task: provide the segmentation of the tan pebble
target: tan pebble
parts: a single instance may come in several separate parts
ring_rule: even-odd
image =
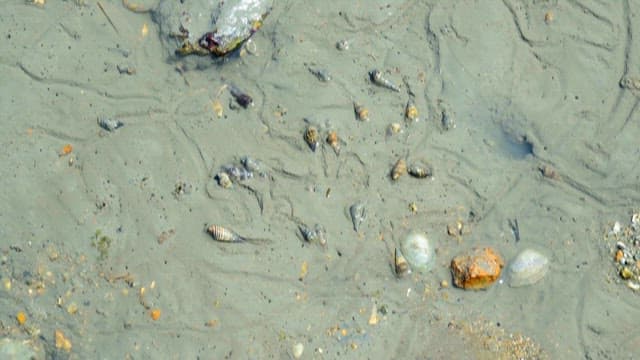
[[[375,304],[373,304],[371,309],[371,313],[368,322],[368,324],[373,326],[374,325],[378,324],[379,320],[378,314],[377,312],[377,308]]]
[[[628,281],[626,286],[635,291],[636,291],[640,290],[640,284],[637,283],[632,281]]]
[[[216,99],[211,102],[212,109],[217,118],[221,118],[223,115],[223,106],[219,99]]]
[[[553,22],[554,20],[554,13],[551,11],[547,11],[544,16],[544,20],[546,24],[549,24]]]
[[[442,280],[440,283],[440,287],[444,289],[449,287],[449,284],[447,280]]]
[[[405,160],[403,159],[399,159],[395,164],[392,169],[391,174],[391,179],[395,181],[396,180],[401,176],[407,173],[407,165]]]
[[[72,302],[72,303],[68,305],[67,310],[68,313],[72,315],[76,314],[78,311],[78,307],[76,303],[74,302]]]
[[[304,261],[301,265],[299,277],[300,282],[301,280],[302,282],[307,275],[308,273],[308,262],[306,261]]]
[[[633,273],[628,267],[624,267],[620,270],[620,274],[619,272],[621,278],[626,280],[630,279],[633,275]]]
[[[70,351],[72,347],[72,343],[71,342],[64,334],[61,329],[56,329],[54,332],[55,343],[55,347],[59,349],[61,349],[68,352]]]

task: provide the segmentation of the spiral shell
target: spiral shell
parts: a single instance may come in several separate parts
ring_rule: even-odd
[[[412,176],[418,178],[424,178],[433,176],[433,169],[431,165],[426,163],[418,162],[411,164],[408,169],[408,173]]]
[[[329,144],[334,151],[336,155],[339,155],[340,151],[340,140],[335,130],[333,130],[328,133],[326,140],[327,144]]]
[[[405,110],[405,119],[409,122],[417,122],[419,119],[419,113],[413,101],[409,100],[406,105]]]
[[[369,121],[369,113],[368,109],[358,103],[355,102],[353,103],[355,115],[357,120],[362,121]]]
[[[207,229],[207,231],[215,241],[224,242],[242,242],[246,240],[245,238],[237,234],[233,231],[227,228],[217,225],[210,225]]]
[[[304,135],[304,139],[305,141],[308,145],[311,150],[315,152],[320,142],[320,138],[318,130],[315,126],[314,126],[309,125],[305,131]]]
[[[399,92],[400,88],[389,80],[385,78],[380,70],[375,69],[371,71],[370,70],[369,75],[371,82],[378,86],[386,88],[393,91]]]
[[[395,250],[394,259],[394,268],[396,276],[399,278],[403,277],[411,273],[411,270],[409,265],[406,259],[400,250],[400,249],[396,248]]]
[[[405,160],[403,159],[399,159],[395,164],[392,169],[390,175],[391,179],[395,181],[396,180],[401,176],[407,173],[407,165]]]

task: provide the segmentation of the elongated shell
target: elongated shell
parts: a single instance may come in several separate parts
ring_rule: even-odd
[[[394,268],[396,276],[399,278],[403,277],[411,273],[411,270],[409,265],[406,259],[402,253],[398,248],[395,249],[394,260]]]
[[[405,160],[403,159],[399,159],[395,164],[392,169],[390,175],[391,179],[395,181],[396,180],[401,176],[407,173],[407,165]]]
[[[375,69],[369,72],[369,74],[370,80],[375,84],[381,87],[382,87],[398,92],[400,91],[399,87],[384,77],[381,71]]]
[[[365,204],[361,202],[359,202],[350,206],[349,211],[351,218],[353,226],[354,231],[358,232],[361,224],[366,220],[367,214]]]
[[[245,241],[245,239],[231,230],[222,226],[216,225],[210,225],[207,229],[207,231],[215,241],[224,242],[241,242]]]
[[[304,135],[304,139],[305,141],[308,145],[311,150],[315,152],[320,142],[320,136],[318,130],[315,126],[308,126],[305,131]]]
[[[408,169],[408,173],[412,176],[418,178],[424,178],[428,177],[433,176],[433,170],[430,164],[425,163],[421,162],[415,162],[410,165]]]
[[[326,140],[327,144],[329,144],[334,151],[336,155],[340,154],[341,145],[340,147],[340,140],[335,130],[333,130],[328,133]]]

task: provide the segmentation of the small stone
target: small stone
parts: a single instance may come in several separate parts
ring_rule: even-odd
[[[459,255],[452,260],[451,267],[454,285],[464,289],[479,290],[488,288],[492,284],[499,278],[501,271],[504,266],[504,262],[499,254],[491,248],[487,247],[488,248],[474,249],[468,253]]]
[[[293,345],[292,350],[292,354],[295,359],[300,359],[304,351],[304,345],[301,343],[297,343]]]
[[[627,267],[623,267],[620,271],[620,276],[621,278],[626,280],[630,279],[633,275],[633,272]]]
[[[379,320],[377,309],[377,308],[375,304],[372,305],[371,313],[369,319],[368,324],[373,326],[374,325],[378,324]]]

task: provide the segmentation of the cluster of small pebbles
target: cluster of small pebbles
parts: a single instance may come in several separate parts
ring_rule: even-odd
[[[242,182],[253,178],[256,175],[263,177],[267,175],[263,170],[264,167],[260,161],[244,155],[240,160],[239,164],[234,163],[221,166],[220,170],[214,177],[218,184],[220,186],[224,188],[230,188],[234,182]]]
[[[626,226],[617,221],[611,226],[605,237],[609,245],[609,249],[614,265],[617,276],[626,286],[635,291],[640,291],[640,213],[633,213],[630,220],[630,223]]]

